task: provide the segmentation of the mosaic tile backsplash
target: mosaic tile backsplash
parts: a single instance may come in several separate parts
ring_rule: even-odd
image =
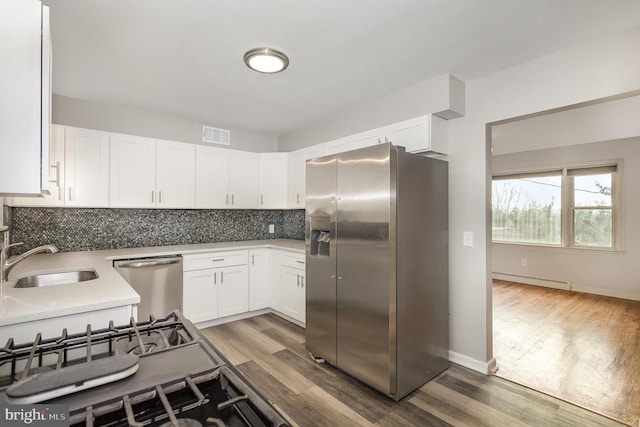
[[[12,253],[17,254],[44,244],[53,244],[62,252],[170,245],[281,238],[304,240],[304,210],[166,210],[144,209],[110,209],[38,208],[12,207],[7,211],[11,232],[11,242],[24,242],[23,246],[14,249]],[[268,234],[268,224],[275,224],[275,234]]]

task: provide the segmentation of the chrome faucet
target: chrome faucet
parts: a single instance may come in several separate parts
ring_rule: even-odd
[[[31,255],[38,253],[54,253],[58,252],[58,248],[52,245],[45,245],[37,247],[17,256],[10,261],[8,255],[8,250],[13,247],[19,246],[24,244],[24,242],[20,242],[5,246],[0,253],[0,282],[4,282],[8,281],[8,274],[16,265]]]

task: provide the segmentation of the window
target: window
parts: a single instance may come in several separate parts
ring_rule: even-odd
[[[568,168],[531,173],[513,174],[493,177],[492,190],[492,234],[494,242],[546,245],[564,247],[576,247],[610,249],[616,249],[616,219],[618,215],[616,203],[617,177],[617,164],[592,167]]]

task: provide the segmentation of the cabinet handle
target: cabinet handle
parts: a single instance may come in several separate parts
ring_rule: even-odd
[[[389,143],[390,142],[386,136],[385,139],[385,143]]]
[[[295,202],[299,204],[300,202],[300,194],[297,194],[296,196],[297,198],[297,202]]]
[[[232,194],[231,197],[231,203],[233,206],[234,202],[234,194]]]
[[[378,144],[381,144],[382,142],[380,138],[378,138]]]
[[[73,187],[69,186],[69,201],[73,200],[72,199],[72,188]]]
[[[214,279],[214,285],[218,284],[217,283],[217,274],[218,273],[214,272],[214,277],[213,275]]]
[[[301,279],[301,287],[304,287],[305,284],[304,275],[300,275]]]
[[[158,196],[158,203],[161,204],[162,202],[162,192],[161,190],[157,193],[159,193]]]
[[[251,261],[252,265],[255,265],[255,256],[253,253],[251,256]]]
[[[221,284],[225,283],[224,282],[224,278],[223,274],[225,273],[221,272]]]
[[[56,172],[55,174],[55,178],[54,180],[50,180],[47,182],[54,183],[55,183],[57,187],[60,187],[60,163],[58,160],[55,164],[51,165],[50,164],[50,168],[54,168]]]
[[[260,198],[260,204],[263,205],[264,203],[263,199],[263,195],[261,195]]]
[[[228,205],[229,203],[229,194],[226,194],[225,197],[225,204]]]
[[[219,259],[212,259],[212,262],[220,262],[226,260],[223,258]]]
[[[297,260],[296,259],[296,263],[303,264],[305,263],[305,261]]]
[[[297,286],[301,285],[300,284],[300,275],[298,274],[296,275],[297,279]]]
[[[154,203],[154,192],[152,189],[151,194],[151,203]]]

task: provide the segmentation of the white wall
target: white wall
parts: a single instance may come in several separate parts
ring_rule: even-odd
[[[52,99],[52,122],[64,125],[163,139],[192,143],[202,143],[202,124],[231,130],[231,148],[239,150],[259,152],[277,152],[277,137],[273,135],[267,135],[254,132],[243,129],[229,128],[219,124],[205,123],[192,119],[183,118],[144,110],[104,104],[73,98],[58,95],[54,95]]]
[[[640,89],[640,56],[637,52],[640,45],[640,27],[621,34],[545,56],[513,68],[466,83],[466,117],[450,120],[449,188],[450,196],[450,360],[480,371],[488,371],[495,363],[492,355],[491,288],[490,192],[491,158],[487,142],[487,129],[486,124],[524,115],[607,97]],[[397,106],[403,115],[424,113],[424,108],[428,108],[430,91],[437,97],[439,87],[431,87],[427,80],[423,91],[420,85],[384,98],[395,102],[368,103],[360,108],[361,116],[351,109],[344,117],[334,117],[300,130],[282,139],[282,143],[293,144],[291,137],[303,146],[347,135],[351,130],[344,121],[351,117],[359,120],[358,125],[377,126],[384,114],[398,118]],[[474,247],[463,247],[462,242],[463,231],[474,232]],[[365,116],[374,117],[366,123]]]
[[[493,126],[491,130],[492,142],[492,152],[494,156],[505,154],[595,142],[621,139],[640,135],[640,96],[631,96],[553,113]]]

